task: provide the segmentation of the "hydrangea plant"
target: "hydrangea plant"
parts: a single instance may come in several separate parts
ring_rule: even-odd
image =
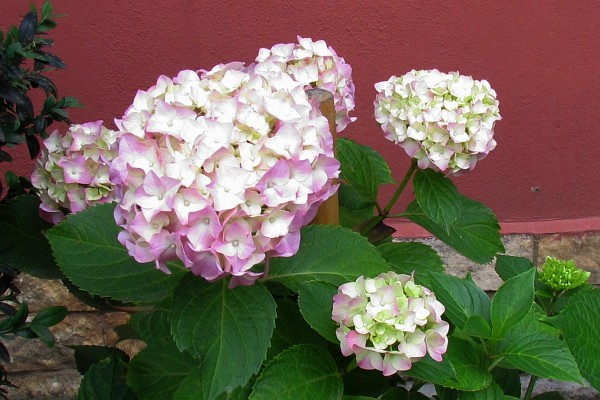
[[[112,163],[113,173],[119,180],[120,202],[115,212],[117,223],[125,229],[118,235],[120,241],[138,262],[155,262],[158,269],[169,272],[166,263],[178,259],[195,274],[213,281],[232,274],[232,284],[251,283],[265,273],[271,256],[291,256],[297,252],[300,240],[300,228],[313,219],[320,204],[334,193],[337,187],[331,180],[339,175],[339,164],[333,155],[333,142],[327,120],[312,107],[303,85],[282,71],[262,75],[260,64],[245,68],[240,62],[217,66],[209,71],[182,71],[173,80],[162,75],[155,86],[137,93],[133,104],[118,123],[120,128],[119,155]],[[257,270],[251,268],[264,261],[264,268]]]
[[[474,80],[471,76],[461,75],[457,72],[445,73],[435,70],[413,70],[400,77],[392,76],[388,81],[377,83],[375,87],[378,93],[375,102],[375,118],[383,130],[386,138],[401,146],[411,158],[417,159],[419,168],[431,167],[437,170],[452,173],[473,169],[479,159],[484,158],[496,145],[493,128],[496,121],[500,120],[499,105],[495,92],[486,80]]]
[[[60,222],[66,214],[78,212],[95,204],[108,203],[118,200],[115,194],[115,187],[109,175],[109,167],[116,156],[117,132],[109,129],[102,125],[103,121],[97,121],[81,124],[71,125],[65,134],[61,134],[59,130],[55,130],[43,142],[44,148],[41,155],[36,162],[36,167],[31,178],[32,185],[37,189],[41,202],[40,208],[42,217],[52,223]]]
[[[332,319],[341,326],[336,330],[336,336],[340,341],[342,354],[346,356],[356,354],[358,366],[366,370],[375,369],[380,370],[386,376],[411,369],[412,364],[428,354],[434,360],[440,362],[447,348],[449,324],[441,318],[445,308],[428,288],[415,284],[413,276],[388,272],[373,278],[359,277],[356,281],[341,285],[333,299]]]
[[[76,357],[98,360],[84,372],[79,398],[95,398],[99,387],[109,387],[113,398],[136,399],[418,399],[429,398],[422,385],[431,383],[437,400],[531,398],[538,377],[590,384],[599,389],[598,349],[588,346],[599,326],[600,293],[587,284],[560,293],[548,286],[530,260],[506,255],[495,214],[484,205],[460,194],[449,176],[468,171],[496,145],[491,133],[499,115],[495,94],[488,84],[456,73],[412,72],[379,85],[374,115],[388,137],[411,149],[412,164],[397,183],[385,159],[374,150],[344,138],[337,138],[337,160],[333,158],[333,142],[328,122],[338,120],[338,131],[349,122],[354,96],[349,66],[324,42],[299,37],[299,42],[261,50],[254,64],[226,63],[207,70],[183,71],[173,78],[160,76],[155,85],[134,95],[132,104],[118,120],[117,156],[110,163],[109,177],[115,185],[116,203],[97,204],[70,215],[39,238],[48,242],[61,273],[81,292],[129,303],[133,311],[129,325],[118,328],[121,337],[142,339],[147,346],[131,359],[116,349],[76,348]],[[504,282],[491,299],[469,276],[450,276],[435,249],[423,243],[392,240],[394,231],[383,222],[398,217],[412,220],[470,260],[484,265],[495,261],[495,270]],[[309,224],[316,208],[338,189],[340,225]],[[325,114],[304,90],[316,86],[331,90],[335,111]],[[402,214],[390,213],[409,185],[415,198]],[[384,205],[378,195],[381,185],[396,185],[394,196]],[[531,375],[527,388],[521,388],[520,374]]]

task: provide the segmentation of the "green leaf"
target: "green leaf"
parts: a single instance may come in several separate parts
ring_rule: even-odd
[[[187,353],[183,353],[179,351],[175,343],[168,341],[151,344],[135,356],[129,364],[128,368],[127,381],[129,385],[136,393],[140,399],[147,400],[157,400],[172,399],[174,394],[182,383],[198,366],[200,363]]]
[[[468,318],[462,330],[463,333],[470,336],[488,339],[491,338],[492,331],[489,323],[482,317],[478,315],[472,315],[468,317]]]
[[[202,368],[198,367],[191,372],[181,383],[175,392],[172,400],[195,400],[206,399],[205,395],[204,390],[202,383],[202,374],[201,369]]]
[[[44,309],[38,312],[32,320],[31,323],[41,325],[46,327],[50,327],[55,325],[61,322],[68,314],[68,309],[63,306],[52,306]]]
[[[44,2],[41,9],[41,19],[44,20],[48,18],[52,15],[53,8],[51,2],[47,0],[47,1]]]
[[[287,298],[277,299],[277,316],[275,328],[272,336],[269,350],[267,354],[267,360],[270,360],[282,351],[294,345],[304,343],[314,344],[322,347],[326,347],[326,342],[321,336],[317,334],[305,320],[300,312],[298,303]],[[331,311],[328,312],[331,320]]]
[[[382,400],[429,400],[429,397],[417,391],[409,391],[403,387],[394,387],[383,394],[379,399]]]
[[[352,141],[345,139],[339,139],[337,142],[337,157],[340,162],[341,178],[357,192],[360,196],[369,201],[376,201],[378,191],[377,170],[377,166],[372,158],[367,151],[365,151],[364,147]]]
[[[417,379],[435,384],[443,384],[443,382],[457,378],[455,369],[451,362],[446,358],[443,357],[441,362],[437,362],[428,355],[416,362],[414,362],[411,369],[405,372],[407,375]]]
[[[458,218],[460,214],[460,196],[453,182],[441,173],[431,169],[419,170],[415,174],[413,180],[413,184],[416,200],[429,219],[440,227],[447,229],[449,225],[455,222]]]
[[[514,396],[518,399],[521,395],[522,390],[520,376],[520,372],[517,370],[495,367],[492,371],[493,379],[503,390],[506,395]]]
[[[454,276],[443,274],[431,273],[431,288],[434,292],[438,301],[440,301],[446,308],[445,314],[450,321],[456,325],[459,329],[464,329],[469,317],[476,315],[482,317],[485,321],[490,321],[490,306],[491,302],[487,294],[473,283]]]
[[[284,283],[290,290],[297,291],[301,283],[313,280],[328,282],[338,286],[344,283],[355,280],[360,276],[374,277],[383,272],[387,272],[389,267],[376,248],[367,241],[367,239],[348,229],[329,225],[312,225],[302,229],[302,238],[299,250],[293,257],[286,258],[278,257],[271,260],[269,279]]]
[[[444,267],[443,262],[437,252],[432,248],[426,244],[415,242],[389,242],[381,245],[377,247],[383,257],[390,265],[392,271],[403,274],[410,274],[415,273],[416,282],[427,287],[431,286],[429,272],[444,272]]]
[[[576,362],[565,343],[558,338],[549,335],[545,333],[518,332],[514,332],[499,343],[499,354],[502,358],[498,365],[507,368],[514,368],[522,370],[530,374],[549,379],[578,382],[583,383]]]
[[[195,400],[204,399],[205,397],[204,389],[202,385],[202,371],[200,367],[191,372],[189,376],[185,378],[177,390],[172,400]],[[231,391],[223,393],[216,398],[216,400],[247,400],[251,392],[254,381],[252,378],[246,385],[237,387],[237,388]]]
[[[210,283],[196,276],[188,276],[182,280],[175,292],[171,317],[171,330],[176,343],[181,350],[185,350],[202,360],[202,384],[206,399],[214,399],[224,391],[230,391],[247,382],[251,375],[257,372],[265,358],[275,325],[276,309],[275,301],[269,292],[259,281],[250,286],[240,286],[233,289],[228,288],[226,280]]]
[[[338,191],[339,197],[339,203],[340,207],[343,207],[350,211],[359,211],[367,209],[373,210],[375,206],[375,202],[366,200],[357,193],[351,186],[344,184],[340,184]]]
[[[365,370],[361,368],[352,368],[351,370],[342,374],[344,393],[348,395],[378,397],[389,388],[396,384],[396,382],[386,377],[379,370]],[[338,366],[341,363],[347,363],[346,358],[345,358],[338,361]],[[341,358],[341,353],[337,353],[337,355]],[[349,363],[355,363],[354,359]]]
[[[173,267],[170,275],[157,270],[151,263],[140,264],[130,257],[126,248],[116,240],[121,229],[114,223],[113,212],[115,204],[100,204],[71,216],[50,230],[47,234],[58,265],[71,282],[91,294],[108,297],[127,302],[149,302],[158,301],[171,295],[175,286],[187,271],[182,268]]]
[[[600,343],[597,336],[600,331],[600,289],[589,289],[581,290],[571,297],[563,310],[556,316],[548,320],[560,330],[574,357],[577,362],[582,375],[593,387],[600,391]]]
[[[128,387],[123,378],[126,366],[122,359],[115,356],[111,356],[91,366],[84,376],[81,382],[78,393],[78,400],[135,400],[137,398],[133,391]]]
[[[249,400],[316,400],[334,400],[341,399],[343,390],[342,381],[337,371],[336,364],[327,351],[322,348],[308,344],[301,344],[286,350],[279,355],[270,363],[264,369],[258,377]]]
[[[439,225],[427,217],[417,202],[413,201],[407,208],[407,216],[410,220],[423,227],[461,254],[473,261],[483,264],[492,261],[497,254],[505,251],[501,238],[499,224],[493,212],[483,204],[460,195],[460,215],[457,220],[446,228]]]
[[[331,342],[339,346],[339,341],[336,336],[335,331],[339,326],[332,320],[333,296],[337,293],[337,286],[326,282],[314,281],[300,283],[298,294],[298,303],[302,314],[304,318],[312,328],[325,338]]]
[[[55,339],[52,333],[49,328],[43,325],[34,323],[33,322],[29,324],[29,328],[37,337],[41,341],[45,344],[50,348],[54,347],[55,343]]]
[[[19,196],[7,202],[0,204],[0,252],[3,261],[19,271],[44,279],[56,279],[61,278],[62,274],[54,262],[50,246],[43,232],[53,226],[39,217],[39,210],[40,200],[35,196]]]
[[[451,336],[449,339],[448,349],[443,357],[452,364],[456,373],[456,378],[445,380],[441,385],[449,388],[467,391],[472,391],[483,390],[489,385],[492,380],[492,376],[482,364],[483,353],[481,348],[461,339]]]
[[[499,254],[496,258],[495,269],[497,273],[503,281],[507,281],[507,280],[528,270],[534,267],[533,263],[529,259],[522,257],[503,255]]]
[[[340,224],[345,227],[352,229],[364,223],[369,220],[374,216],[375,204],[373,201],[367,201],[362,197],[351,187],[341,183],[338,192],[339,197],[340,219]]]
[[[107,358],[112,357],[121,360],[124,364],[130,360],[126,353],[119,349],[114,347],[99,346],[91,345],[78,345],[74,346],[67,346],[74,350],[74,358],[76,363],[77,371],[83,375],[95,364]]]
[[[470,392],[466,391],[461,391],[458,396],[458,400],[504,400],[504,394],[500,386],[494,382],[492,382],[484,390]]]
[[[492,336],[498,339],[503,337],[506,332],[513,328],[518,322],[522,320],[532,307],[534,296],[535,267],[507,280],[497,291],[492,300],[490,312],[492,325]]]
[[[130,320],[130,324],[136,333],[148,344],[170,339],[171,337],[171,327],[169,319],[172,307],[172,299],[168,298],[156,305],[152,311],[140,312],[133,314]]]

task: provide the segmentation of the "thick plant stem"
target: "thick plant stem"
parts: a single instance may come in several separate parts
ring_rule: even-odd
[[[371,219],[364,229],[362,229],[361,234],[366,237],[376,226],[389,216],[390,211],[396,202],[403,191],[417,168],[417,164],[416,160],[412,160],[411,164],[405,175],[403,179],[398,186],[394,194],[388,203],[386,207],[382,210],[378,208],[379,214]]]
[[[530,378],[530,380],[525,394],[523,400],[530,400],[531,395],[533,391],[533,389],[538,378],[537,376],[533,375]]]
[[[383,216],[386,217],[394,205],[410,179],[415,171],[417,167],[417,161],[413,159],[409,168],[403,179],[392,197],[383,211]]]

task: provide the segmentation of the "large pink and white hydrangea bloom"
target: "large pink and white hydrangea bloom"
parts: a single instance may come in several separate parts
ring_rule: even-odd
[[[407,154],[418,161],[420,169],[431,168],[451,174],[473,169],[478,161],[486,156],[496,145],[494,138],[494,123],[501,119],[495,92],[486,80],[478,81],[469,76],[461,75],[457,72],[443,73],[434,68],[433,70],[414,70],[400,77],[392,76],[388,80],[374,85],[378,93],[375,100],[375,118],[381,126],[386,138],[403,147]]]
[[[115,187],[109,176],[109,165],[116,156],[116,145],[118,137],[118,133],[103,126],[102,121],[95,121],[82,124],[71,125],[65,134],[61,135],[59,130],[54,130],[43,142],[44,148],[36,164],[31,180],[41,200],[40,213],[43,218],[53,223],[59,222],[65,217],[65,213],[76,213],[95,204],[111,202],[115,200]]]
[[[338,133],[344,130],[348,124],[356,120],[355,116],[350,118],[349,113],[355,108],[355,100],[354,96],[355,88],[352,79],[352,68],[343,58],[338,56],[333,48],[329,46],[322,40],[315,41],[311,39],[298,36],[298,43],[277,44],[269,49],[261,48],[256,59],[257,64],[255,69],[264,75],[272,74],[287,73],[295,80],[303,84],[306,89],[313,88],[325,89],[333,94],[336,113],[336,127]]]
[[[167,261],[179,260],[194,273],[210,281],[232,274],[232,285],[251,283],[266,271],[256,265],[274,256],[291,256],[298,250],[301,227],[312,220],[320,204],[334,193],[338,186],[331,181],[339,175],[339,163],[334,157],[332,136],[326,119],[310,102],[303,85],[284,73],[262,75],[251,67],[236,62],[217,66],[209,71],[182,71],[173,79],[163,76],[148,90],[138,92],[133,103],[117,123],[121,131],[118,156],[112,164],[112,173],[120,182],[120,201],[115,211],[116,221],[123,229],[118,238],[138,262],[154,262],[158,269],[168,273]]]
[[[374,369],[382,371],[385,376],[410,369],[413,363],[421,359],[427,354],[433,359],[439,362],[447,349],[449,324],[441,318],[445,308],[428,288],[415,284],[412,276],[388,272],[372,278],[359,277],[356,281],[341,285],[333,299],[332,319],[340,325],[335,332],[341,344],[341,353],[346,356],[355,354],[358,366],[370,370]]]

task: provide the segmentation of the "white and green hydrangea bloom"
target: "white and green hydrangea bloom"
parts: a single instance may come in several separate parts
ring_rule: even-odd
[[[345,357],[355,353],[358,366],[364,369],[377,369],[387,376],[410,369],[412,364],[428,354],[436,361],[441,361],[448,344],[447,334],[449,329],[449,324],[440,318],[446,309],[428,288],[415,284],[413,276],[389,272],[380,275],[373,279],[360,277],[356,281],[341,285],[334,297],[332,319],[340,325],[335,332],[341,344],[341,350]]]
[[[410,157],[416,159],[420,168],[431,168],[453,174],[473,169],[478,161],[487,155],[496,145],[493,128],[496,121],[501,119],[495,92],[486,80],[478,81],[469,76],[461,75],[457,72],[444,73],[434,70],[413,70],[400,77],[392,76],[387,81],[376,83],[375,88],[378,93],[375,100],[375,118],[384,132],[385,137],[402,147]]]

